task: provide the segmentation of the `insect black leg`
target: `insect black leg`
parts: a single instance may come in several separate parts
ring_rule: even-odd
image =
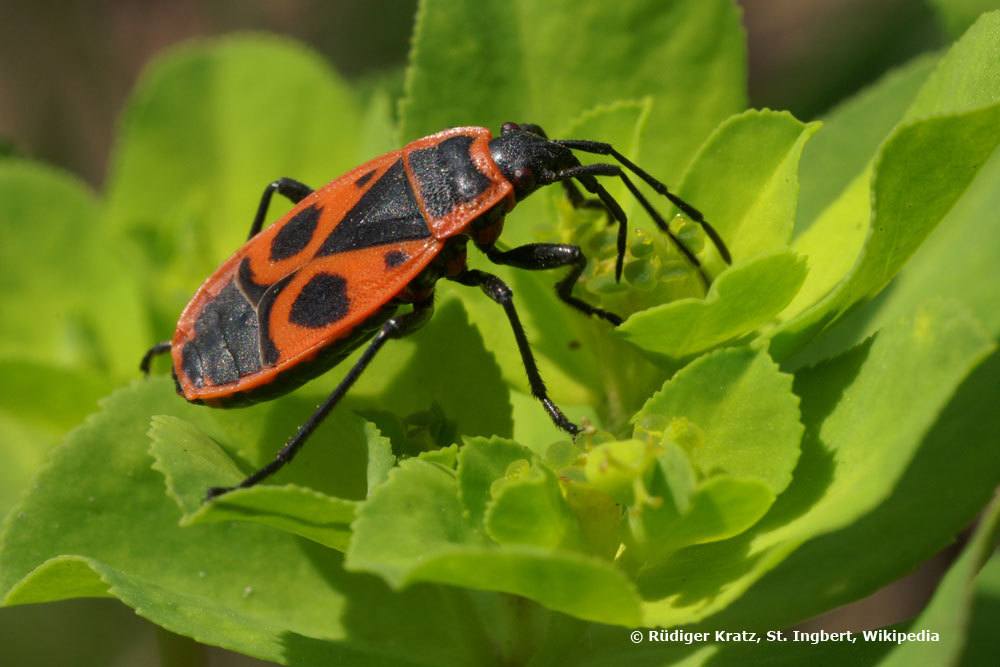
[[[153,358],[159,355],[171,351],[171,341],[163,341],[157,343],[146,351],[141,360],[139,367],[144,376],[149,376],[151,363]]]
[[[249,476],[239,484],[233,487],[213,487],[208,490],[206,499],[210,500],[234,489],[251,487],[272,475],[292,460],[310,436],[329,414],[360,376],[387,340],[402,337],[414,331],[427,321],[433,311],[433,300],[429,299],[425,302],[415,305],[413,311],[399,316],[395,316],[386,321],[375,335],[362,355],[329,396],[287,442],[278,453],[274,460]]]
[[[610,212],[598,197],[586,197],[580,190],[572,180],[563,180],[561,182],[571,204],[575,208],[590,208],[603,210],[611,216]]]
[[[487,257],[495,263],[530,270],[543,270],[567,266],[573,267],[565,278],[556,283],[556,290],[559,298],[574,308],[589,316],[593,315],[604,319],[617,327],[624,320],[619,316],[592,305],[572,295],[572,291],[586,267],[587,260],[581,249],[574,245],[549,243],[525,244],[502,252],[493,247],[486,249]]]
[[[645,182],[659,194],[665,197],[691,219],[701,225],[726,263],[731,265],[731,256],[723,241],[715,229],[704,218],[700,211],[676,195],[670,192],[666,185],[641,168],[607,143],[584,140],[557,140],[556,143],[571,149],[578,150],[594,154],[609,155]]]
[[[265,188],[249,232],[248,239],[259,233],[265,220],[272,196],[275,191],[289,199],[294,205],[313,192],[311,188],[300,182],[290,178],[282,177],[268,184]]]
[[[570,421],[548,396],[546,387],[542,379],[522,325],[513,303],[513,295],[511,289],[498,276],[477,270],[467,270],[450,279],[465,285],[478,287],[488,296],[503,307],[512,328],[533,394],[542,404],[556,426],[572,435],[578,434],[582,429]]]
[[[640,203],[660,230],[664,232],[696,270],[706,290],[709,288],[711,282],[702,265],[695,254],[671,231],[667,222],[637,187],[620,166],[611,164],[592,164],[565,169],[560,174],[560,178],[578,178],[588,190],[600,192],[603,188],[597,183],[594,176],[598,175],[619,177],[633,195]],[[723,254],[723,258],[729,258],[727,249]],[[714,239],[716,235],[713,229],[710,235]]]

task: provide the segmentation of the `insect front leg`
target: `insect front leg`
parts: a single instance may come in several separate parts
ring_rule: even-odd
[[[248,239],[253,237],[260,232],[268,211],[272,196],[275,191],[288,199],[295,205],[313,192],[312,188],[294,179],[283,177],[270,183],[266,186],[249,232]]]
[[[614,220],[612,215],[599,197],[586,197],[572,180],[563,180],[561,182],[568,199],[573,208],[582,208],[597,209],[605,212],[609,217],[612,223]]]
[[[623,320],[620,316],[592,305],[572,295],[572,291],[585,269],[587,260],[581,249],[576,245],[549,243],[534,243],[517,247],[507,251],[501,251],[491,248],[486,251],[487,257],[495,263],[530,270],[543,270],[568,266],[573,267],[565,278],[556,283],[556,291],[560,299],[572,307],[589,316],[593,315],[606,320],[617,327]]]
[[[528,378],[532,393],[542,404],[556,426],[572,435],[578,434],[582,429],[567,418],[561,409],[548,397],[547,390],[539,372],[522,324],[513,303],[512,289],[497,276],[478,270],[467,270],[449,279],[465,285],[478,287],[488,296],[503,307],[513,331]]]
[[[278,453],[274,460],[249,476],[239,484],[233,487],[213,487],[208,490],[206,499],[211,499],[238,488],[247,488],[253,486],[272,475],[291,461],[310,436],[320,425],[360,376],[387,340],[402,337],[416,330],[428,320],[433,311],[433,300],[430,298],[425,301],[415,305],[411,312],[391,318],[383,323],[361,356],[329,396],[287,442]]]

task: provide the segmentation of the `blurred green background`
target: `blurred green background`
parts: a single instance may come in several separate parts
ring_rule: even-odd
[[[154,55],[170,45],[187,39],[245,30],[271,31],[300,39],[327,57],[339,72],[368,86],[372,79],[400,84],[417,0],[242,0],[149,0],[142,2],[105,0],[23,1],[0,2],[0,134],[22,155],[64,167],[98,186],[102,182],[118,114],[142,69]],[[750,99],[753,106],[789,110],[802,120],[814,118],[890,68],[923,51],[939,48],[950,42],[948,28],[938,18],[929,0],[743,0],[750,55]]]
[[[365,89],[379,84],[399,92],[417,0],[328,0],[242,1],[150,0],[143,2],[103,0],[31,1],[0,2],[0,145],[8,144],[15,153],[67,169],[101,188],[120,110],[144,66],[160,51],[181,40],[247,30],[274,32],[302,40],[325,56],[336,69]],[[960,12],[952,12],[947,20],[940,19],[931,0],[743,0],[750,58],[749,85],[751,106],[789,109],[802,120],[816,118],[893,67],[918,54],[943,47],[965,27]],[[202,647],[148,625],[117,601],[78,600],[37,607],[0,609],[0,665],[251,665],[264,663],[216,649]],[[838,616],[815,623],[815,628],[872,627],[896,620],[901,609],[919,610],[951,555],[943,554],[908,580]],[[980,10],[1000,3],[979,0],[938,0],[968,8],[969,21]]]

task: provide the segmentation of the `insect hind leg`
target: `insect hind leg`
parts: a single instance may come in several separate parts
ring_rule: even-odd
[[[267,214],[273,193],[277,192],[288,199],[295,205],[313,192],[312,188],[294,179],[283,177],[268,184],[263,193],[248,235],[248,240],[260,232]]]
[[[568,179],[560,181],[563,187],[569,201],[573,208],[597,209],[606,213],[609,217],[609,223],[614,222],[614,218],[611,212],[603,203],[599,197],[588,197],[584,195],[573,181]]]
[[[312,434],[340,401],[370,363],[387,340],[405,336],[422,326],[429,318],[433,309],[433,302],[432,298],[413,306],[413,311],[391,318],[383,323],[363,353],[329,396],[287,442],[272,461],[249,476],[237,485],[230,487],[212,487],[207,491],[206,500],[210,500],[235,489],[252,487],[275,473],[291,461]]]
[[[153,358],[162,354],[169,352],[171,349],[171,341],[161,341],[149,348],[144,354],[140,362],[139,367],[144,376],[149,377],[151,365]]]
[[[503,307],[516,341],[533,395],[539,400],[553,422],[557,427],[574,436],[581,432],[581,428],[572,422],[548,396],[547,389],[539,372],[525,332],[514,305],[512,290],[497,276],[480,270],[470,269],[448,279],[465,285],[478,287],[495,302]]]

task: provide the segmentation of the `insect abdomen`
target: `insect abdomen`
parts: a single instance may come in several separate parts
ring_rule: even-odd
[[[216,297],[207,303],[195,321],[193,337],[185,343],[182,352],[182,368],[192,384],[199,388],[209,385],[220,385],[235,383],[239,378],[259,371],[261,367],[259,320],[256,309],[231,280]]]

